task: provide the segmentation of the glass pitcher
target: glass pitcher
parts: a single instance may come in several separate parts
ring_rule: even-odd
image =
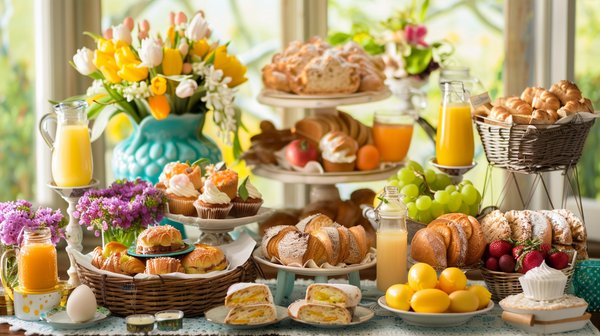
[[[440,76],[439,81],[441,91],[445,83],[459,81],[463,83],[465,89],[471,96],[479,94],[484,92],[485,90],[481,82],[477,77],[471,76],[470,72],[470,68],[467,66],[452,66],[441,68]]]
[[[9,288],[6,275],[8,259],[12,256],[17,256],[19,287],[20,292],[37,293],[43,293],[58,289],[57,258],[57,253],[54,245],[51,241],[51,232],[49,228],[24,228],[24,238],[20,248],[11,249],[4,252],[0,261],[0,278],[5,289],[12,299],[12,290]]]
[[[383,200],[374,210],[377,223],[377,288],[381,291],[386,292],[389,287],[396,284],[404,284],[407,280],[407,240],[406,217],[408,213],[407,207],[403,203],[397,186],[384,186]]]
[[[88,127],[88,122],[85,109],[88,105],[84,100],[59,103],[54,106],[56,113],[50,113],[45,115],[40,121],[39,128],[42,136],[52,151],[52,159],[51,168],[54,181],[57,186],[62,187],[79,187],[89,185],[92,178],[93,167],[91,151],[90,134]],[[56,136],[53,140],[48,131],[48,121],[53,121],[57,123]]]
[[[439,114],[439,121],[437,131],[436,151],[437,163],[444,166],[455,167],[468,166],[472,164],[474,156],[474,139],[471,112],[471,106],[469,100],[469,93],[466,91],[462,82],[447,82],[442,88],[442,93],[443,99]]]

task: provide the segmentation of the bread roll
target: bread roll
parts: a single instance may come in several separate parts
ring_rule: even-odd
[[[552,243],[552,227],[549,221],[544,215],[534,211],[524,211],[528,214],[530,223],[532,228],[532,232],[531,235],[532,239],[540,239],[542,242],[550,244]]]
[[[361,215],[360,208],[351,200],[346,200],[344,201],[338,202],[337,209],[337,214],[335,218],[336,222],[348,228],[354,226]]]
[[[533,98],[532,106],[536,109],[548,110],[549,109],[558,110],[561,106],[560,101],[554,94],[547,90],[543,89],[537,91],[537,95]]]
[[[448,219],[461,226],[467,237],[467,253],[465,263],[467,265],[474,264],[480,260],[485,250],[487,244],[485,235],[479,222],[474,217],[458,213],[448,213],[437,218]]]
[[[530,123],[531,124],[553,124],[559,119],[556,119],[553,115],[548,112],[544,110],[538,109],[536,109],[531,116]]]
[[[268,304],[273,304],[273,299],[272,294],[267,285],[252,283],[237,283],[230,286],[227,292],[227,295],[225,299],[225,306],[228,308],[233,308],[247,305]]]
[[[561,108],[557,112],[560,117],[564,117],[581,112],[586,112],[593,113],[593,107],[590,108],[591,103],[590,101],[589,105],[585,99],[581,99],[580,101],[574,100],[569,101]]]
[[[159,258],[153,258],[148,260],[144,274],[151,274],[160,275],[172,273],[185,273],[185,270],[178,260],[170,257],[161,257]]]
[[[153,254],[161,252],[170,252],[179,250],[184,247],[184,241],[183,243],[181,232],[172,226],[168,225],[164,225],[162,226],[157,226],[146,229],[138,236],[136,249],[136,253],[141,254]]]
[[[331,201],[319,201],[308,204],[303,210],[302,214],[299,218],[301,221],[306,218],[314,215],[321,214],[325,215],[331,219],[331,220],[335,221],[337,216],[338,211],[337,207],[340,202],[339,200]]]
[[[467,240],[466,235],[461,226],[456,224],[452,221],[447,219],[440,219],[438,218],[430,223],[426,228],[434,230],[441,234],[444,239],[444,242],[447,248],[446,254],[447,260],[447,265],[453,267],[460,266],[464,266],[467,254]]]
[[[522,93],[520,98],[524,101],[530,104],[532,104],[534,99],[538,93],[539,91],[544,90],[543,88],[539,87],[528,87]]]
[[[359,206],[363,204],[367,205],[372,206],[375,198],[376,194],[373,190],[365,188],[366,189],[359,189],[354,191],[351,195],[351,199],[355,204]]]
[[[204,274],[215,271],[220,271],[226,269],[228,265],[227,258],[219,248],[203,244],[195,244],[195,250],[186,255],[181,261],[181,263],[185,270],[185,273],[190,274]]]
[[[495,100],[494,106],[501,106],[505,108],[512,114],[527,115],[531,115],[533,111],[532,105],[528,103],[520,98],[515,96],[509,97],[500,97]]]
[[[115,241],[110,241],[112,242],[107,243],[105,247],[98,246],[94,250],[92,254],[92,258],[91,265],[97,268],[101,269],[106,259],[112,255],[118,252],[127,252],[127,247],[122,244]]]
[[[120,274],[132,275],[140,273],[144,273],[145,267],[143,262],[136,258],[130,256],[126,254],[126,252],[119,251],[112,254],[106,259],[100,269],[111,272],[115,273]]]
[[[416,261],[426,263],[432,266],[446,268],[447,264],[446,252],[447,250],[443,236],[435,230],[429,228],[425,228],[417,231],[411,243],[410,256]]]

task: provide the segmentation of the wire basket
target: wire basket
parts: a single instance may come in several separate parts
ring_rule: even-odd
[[[569,123],[557,125],[522,125],[510,124],[478,116],[473,116],[488,161],[493,166],[519,172],[533,173],[547,171],[559,170],[576,165],[580,158],[590,129],[595,124],[595,119],[585,121],[579,116],[572,119]]]
[[[149,280],[143,280],[127,279],[108,276],[86,268],[76,263],[77,272],[81,283],[91,288],[95,295],[98,305],[108,308],[114,315],[126,316],[134,314],[154,314],[159,311],[166,310],[182,310],[186,317],[202,316],[205,311],[223,304],[228,289],[232,284],[240,282],[254,282],[258,272],[263,273],[251,258],[249,260],[229,273],[211,278],[175,279],[162,278]]]

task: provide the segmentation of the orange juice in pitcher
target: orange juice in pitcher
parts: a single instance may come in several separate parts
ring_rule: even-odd
[[[401,162],[406,156],[410,147],[413,131],[413,124],[415,120],[414,115],[407,113],[403,113],[399,111],[377,111],[374,116],[374,121],[372,129],[375,145],[379,151],[380,155],[381,161],[386,162]]]
[[[443,102],[440,108],[439,121],[437,132],[436,149],[437,163],[444,166],[450,166],[454,167],[471,165],[474,157],[474,140],[472,120],[468,92],[464,90],[461,82],[454,82],[450,83],[445,83],[442,88],[443,98]]]

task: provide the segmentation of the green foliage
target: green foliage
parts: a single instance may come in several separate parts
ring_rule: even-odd
[[[409,74],[414,75],[422,73],[426,69],[430,62],[432,58],[432,48],[423,49],[416,47],[412,47],[411,52],[409,56],[405,57],[406,63],[406,70]]]

